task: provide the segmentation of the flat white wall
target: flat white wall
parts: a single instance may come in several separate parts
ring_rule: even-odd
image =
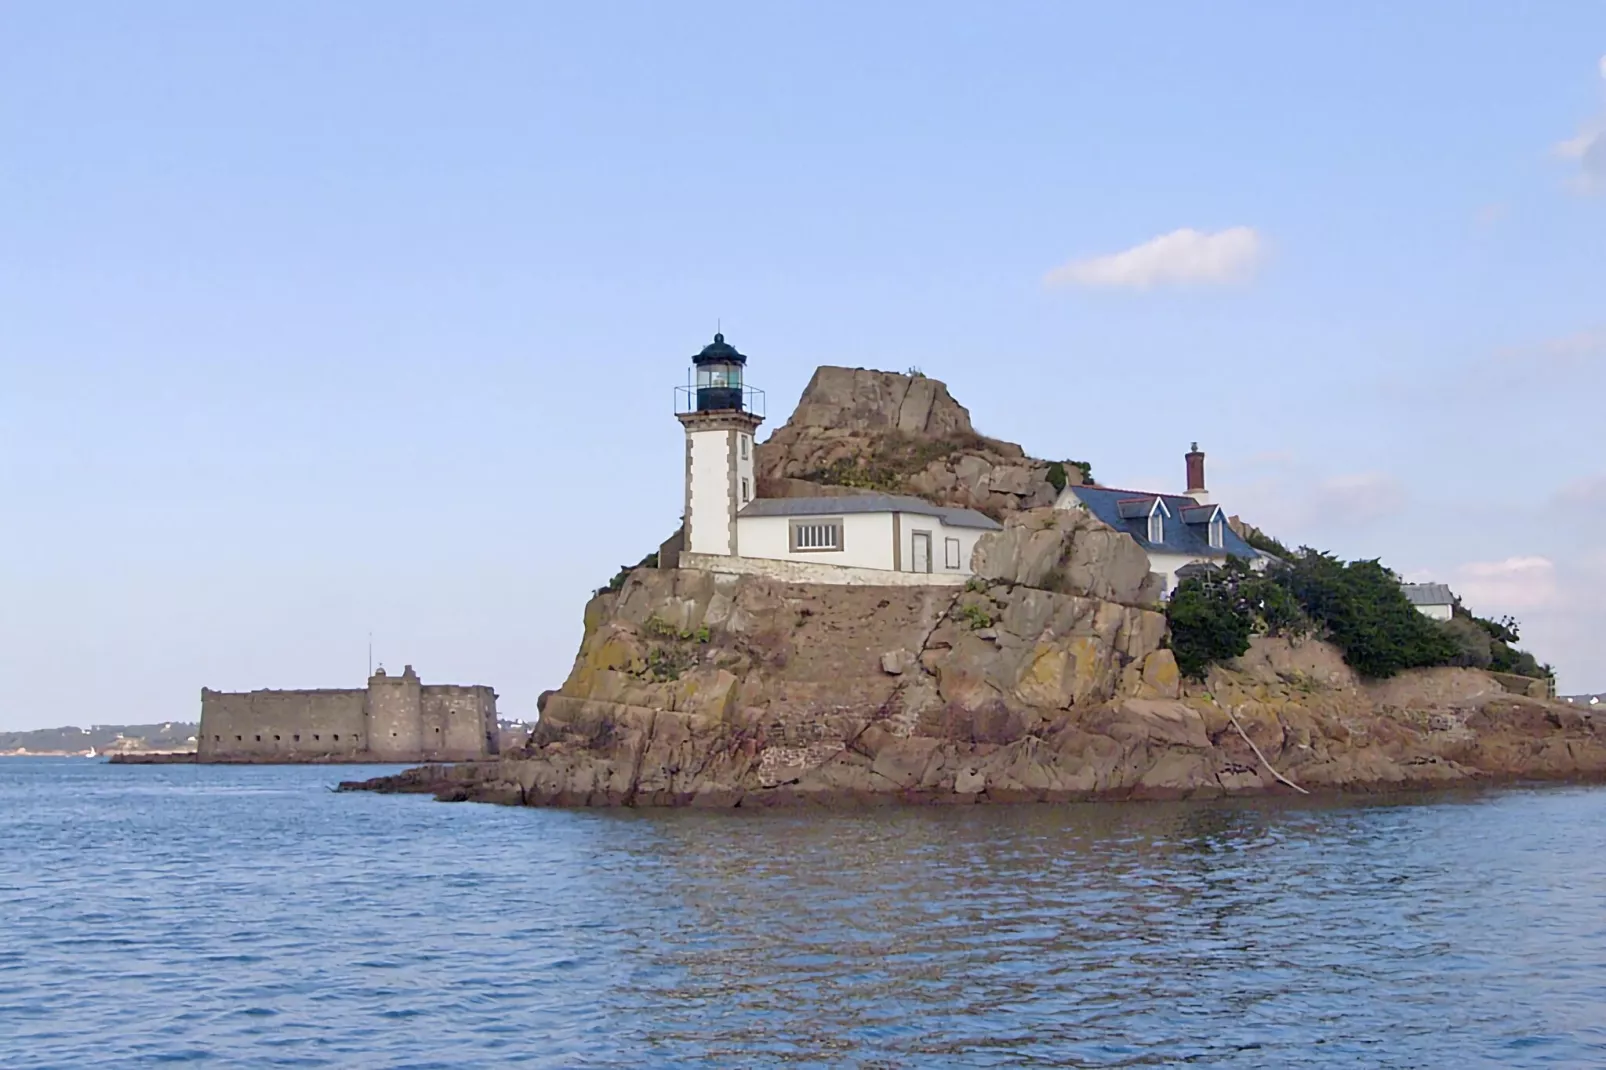
[[[1453,617],[1453,605],[1416,605],[1417,610],[1429,618],[1440,621],[1450,621]]]
[[[689,500],[690,508],[686,547],[690,552],[712,554],[734,554],[737,548],[732,544],[730,521],[733,504],[730,491],[730,458],[736,432],[729,429],[688,431],[688,440],[691,451]]]
[[[798,519],[840,519],[843,523],[843,550],[834,552],[811,551],[793,552],[790,548],[790,517],[738,517],[738,543],[743,557],[796,561],[827,565],[892,570],[893,563],[892,512]]]
[[[897,534],[899,553],[894,556],[894,513],[880,512],[818,518],[843,521],[843,548],[840,552],[796,551],[790,550],[790,517],[738,517],[738,544],[740,556],[748,558],[786,560],[834,566],[888,570],[914,571],[914,533],[927,532],[931,537],[931,574],[971,575],[971,559],[977,542],[986,532],[980,529],[949,527],[936,517],[905,512],[898,514]],[[947,552],[947,539],[958,541],[958,553],[950,558]]]
[[[1211,558],[1188,555],[1156,553],[1149,553],[1151,571],[1161,573],[1166,579],[1163,597],[1167,599],[1174,593],[1178,582],[1176,575],[1177,571],[1186,565],[1199,562],[1212,562]]]

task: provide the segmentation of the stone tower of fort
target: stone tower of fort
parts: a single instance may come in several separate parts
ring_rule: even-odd
[[[396,677],[379,668],[362,689],[271,690],[231,693],[203,689],[197,756],[199,762],[294,762],[343,761],[404,762],[473,760],[495,755],[499,749],[495,691],[485,685],[424,685],[410,664]]]

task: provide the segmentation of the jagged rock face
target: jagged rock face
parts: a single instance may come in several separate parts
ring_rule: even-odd
[[[1160,578],[1150,572],[1148,556],[1128,534],[1114,530],[1083,509],[1038,508],[1008,517],[1003,530],[979,540],[971,563],[973,572],[983,580],[1045,589],[1132,605],[1158,605]]]
[[[1204,796],[1282,790],[1266,764],[1308,788],[1379,788],[1467,783],[1499,777],[1606,778],[1606,726],[1577,708],[1507,695],[1488,675],[1474,670],[1426,670],[1379,685],[1360,684],[1325,643],[1256,639],[1248,656],[1195,685],[1181,680],[1164,639],[1164,617],[1152,610],[1087,596],[1003,583],[970,589],[788,586],[757,578],[642,568],[615,594],[599,595],[588,608],[586,636],[567,683],[546,698],[544,716],[525,750],[496,764],[418,772],[377,785],[386,790],[431,790],[443,797],[547,805],[775,805],[804,802],[965,802]]]
[[[758,446],[755,463],[761,497],[794,497],[861,492],[909,493],[940,504],[974,508],[1000,518],[1019,510],[1052,504],[1058,492],[1048,480],[1049,462],[1028,458],[1018,445],[982,437],[973,430],[968,411],[952,398],[941,381],[886,372],[825,366],[817,369],[789,421]],[[1067,472],[1067,482],[1080,482],[1081,472],[1073,467]]]
[[[800,432],[805,429],[856,433],[896,431],[915,436],[942,438],[958,433],[973,434],[969,411],[952,398],[945,384],[934,379],[882,371],[826,366],[817,368],[787,425]]]

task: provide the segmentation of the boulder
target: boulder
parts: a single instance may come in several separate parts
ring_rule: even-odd
[[[1127,534],[1111,528],[1083,509],[1037,508],[1007,517],[1003,530],[985,535],[978,542],[971,561],[973,571],[984,580],[1035,587],[1126,604],[1138,604],[1148,585],[1150,570],[1147,553]]]

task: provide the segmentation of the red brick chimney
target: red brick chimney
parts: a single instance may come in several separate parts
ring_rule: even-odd
[[[1186,494],[1192,497],[1200,504],[1207,504],[1209,497],[1205,481],[1205,455],[1199,448],[1198,443],[1194,442],[1190,451],[1185,456],[1187,480]]]

